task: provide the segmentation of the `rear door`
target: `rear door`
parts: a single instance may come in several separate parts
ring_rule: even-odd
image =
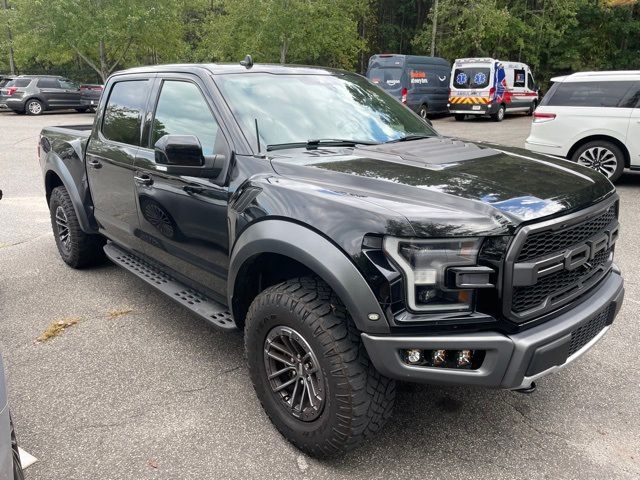
[[[212,179],[170,174],[163,171],[163,166],[155,163],[154,145],[162,137],[169,134],[197,136],[202,146],[204,155],[222,155],[229,159],[230,151],[225,134],[218,121],[216,110],[205,94],[206,86],[197,76],[182,74],[158,74],[154,96],[154,105],[143,147],[139,151],[136,163],[136,193],[140,210],[141,236],[146,241],[145,254],[163,264],[215,298],[225,299],[228,267],[229,243],[227,212],[229,193],[228,187],[215,184]]]
[[[64,104],[65,98],[64,90],[61,85],[59,80],[56,78],[45,77],[43,78],[38,78],[37,81],[38,96],[51,108],[58,108]]]
[[[87,176],[94,205],[95,216],[103,234],[130,250],[141,250],[143,245],[139,237],[139,226],[134,181],[134,162],[140,147],[143,119],[148,99],[154,79],[147,76],[132,75],[124,77],[118,77],[109,85],[102,120],[97,122],[88,145],[86,155]]]

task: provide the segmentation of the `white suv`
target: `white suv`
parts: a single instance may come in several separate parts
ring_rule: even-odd
[[[625,168],[640,168],[640,71],[611,71],[607,72],[583,72],[552,79],[553,84],[534,113],[530,134],[525,143],[525,147],[532,151],[564,157],[601,172],[613,182],[619,178]]]

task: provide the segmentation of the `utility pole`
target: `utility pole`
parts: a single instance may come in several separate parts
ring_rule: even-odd
[[[15,65],[13,48],[12,39],[12,33],[8,24],[7,26],[7,35],[9,51],[9,57],[10,71],[11,75],[15,75]],[[5,10],[5,14],[9,10],[7,0],[2,0],[3,9]]]
[[[437,24],[438,4],[438,0],[434,0],[433,13],[432,31],[431,46],[431,50],[430,52],[431,56],[435,56],[435,48],[436,40]]]

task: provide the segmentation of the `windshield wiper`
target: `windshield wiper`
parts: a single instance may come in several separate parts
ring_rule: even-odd
[[[267,151],[295,148],[304,148],[311,150],[318,148],[320,146],[345,146],[368,145],[374,145],[379,144],[379,142],[364,140],[334,139],[310,139],[305,142],[296,142],[276,144],[271,144],[266,147]]]
[[[404,136],[396,139],[395,139],[384,142],[385,144],[402,142],[407,141],[417,140],[422,139],[431,138],[435,135],[415,134],[408,134]]]

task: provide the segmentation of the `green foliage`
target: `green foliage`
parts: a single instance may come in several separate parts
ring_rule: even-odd
[[[258,62],[281,62],[324,65],[365,71],[368,57],[374,53],[428,54],[430,50],[434,0],[8,0],[8,10],[1,8],[5,0],[0,0],[0,72],[8,71],[9,43],[13,45],[19,73],[59,73],[84,81],[103,81],[113,70],[143,64],[178,62],[238,61],[250,52]],[[439,0],[435,54],[451,60],[467,56],[487,56],[528,62],[543,84],[553,75],[586,69],[640,69],[640,3],[633,0]]]

